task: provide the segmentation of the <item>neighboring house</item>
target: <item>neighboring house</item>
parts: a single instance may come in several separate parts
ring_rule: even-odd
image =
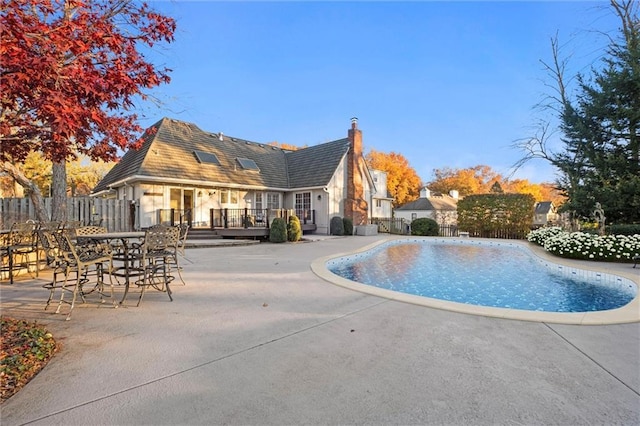
[[[542,202],[537,202],[534,207],[534,213],[533,226],[536,227],[544,226],[548,225],[557,224],[559,220],[559,215],[555,206],[552,201],[544,201]]]
[[[392,208],[393,198],[388,194],[387,181],[387,174],[383,171],[370,169],[370,171],[375,187],[376,191],[372,196],[372,202],[370,210],[370,218],[392,218]]]
[[[330,219],[334,216],[350,217],[355,225],[367,224],[379,193],[362,155],[362,133],[357,127],[357,119],[353,119],[347,138],[337,140],[293,151],[216,133],[207,132],[190,123],[164,118],[145,131],[142,146],[139,150],[129,150],[96,187],[91,195],[130,200],[136,212],[132,220],[134,228],[143,228],[166,221],[166,212],[171,212],[171,221],[184,220],[196,227],[258,227],[271,220],[283,209],[295,212],[307,229],[328,235]]]
[[[429,218],[433,219],[440,225],[457,225],[457,215],[458,191],[453,190],[448,194],[441,194],[433,193],[426,187],[420,190],[420,197],[416,200],[405,204],[399,207],[394,210],[394,217],[400,219],[404,219],[410,222],[418,218]]]

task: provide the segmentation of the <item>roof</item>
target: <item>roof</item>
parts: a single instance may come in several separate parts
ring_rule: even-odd
[[[229,136],[207,132],[202,130],[194,124],[168,118],[163,118],[148,129],[143,136],[143,144],[139,150],[129,150],[98,184],[93,191],[95,193],[106,190],[124,180],[134,177],[143,181],[144,177],[163,178],[167,181],[186,179],[205,182],[209,185],[219,185],[230,184],[255,187],[292,189],[306,187],[319,187],[327,185],[340,162],[349,149],[349,139],[342,139],[293,151]],[[201,163],[196,155],[195,151],[216,155],[221,164]],[[253,160],[258,170],[247,170],[241,166],[247,162],[239,159]]]
[[[407,203],[395,209],[396,210],[413,210],[424,211],[429,210],[436,211],[450,210],[454,211],[457,210],[457,200],[448,196],[442,196],[440,197],[418,198],[417,200]]]
[[[540,202],[536,203],[534,213],[537,214],[546,214],[550,212],[554,204],[550,201],[543,201],[545,202]]]

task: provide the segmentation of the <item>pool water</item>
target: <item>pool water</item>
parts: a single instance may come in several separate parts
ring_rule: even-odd
[[[603,273],[594,273],[542,262],[522,246],[486,243],[423,239],[412,241],[402,240],[384,244],[366,252],[331,260],[326,265],[332,273],[356,282],[395,291],[432,298],[474,305],[551,312],[583,312],[609,310],[624,306],[636,297],[637,287],[630,280]]]

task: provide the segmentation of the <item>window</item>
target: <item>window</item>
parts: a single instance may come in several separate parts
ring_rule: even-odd
[[[199,163],[205,163],[217,165],[221,165],[220,164],[219,160],[215,154],[196,150],[193,151],[193,152],[197,159]]]
[[[295,193],[295,205],[296,215],[301,219],[311,219],[311,192],[305,192],[303,193]]]
[[[411,219],[412,221],[416,219],[417,219],[417,213],[412,213],[411,215]]]
[[[236,160],[244,170],[251,170],[258,171],[260,170],[254,160],[251,159],[238,157]]]
[[[267,193],[267,208],[270,209],[279,209],[280,207],[280,198],[278,193]]]
[[[239,195],[237,190],[221,190],[220,193],[220,203],[223,204],[238,204],[238,201]]]
[[[263,200],[262,193],[256,193],[255,196],[255,209],[258,210],[262,210],[263,208]]]

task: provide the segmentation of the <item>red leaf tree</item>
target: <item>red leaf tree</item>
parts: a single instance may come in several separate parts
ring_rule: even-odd
[[[126,0],[0,0],[2,11],[0,15],[0,143],[0,168],[22,183],[23,179],[15,175],[17,169],[10,164],[22,162],[30,151],[41,151],[44,157],[60,165],[82,153],[96,160],[114,161],[119,151],[138,147],[140,129],[134,111],[134,101],[147,99],[147,89],[169,82],[169,69],[156,67],[147,60],[140,49],[146,47],[151,48],[157,43],[171,43],[176,21],[151,10],[147,4]],[[54,212],[56,208],[56,193],[65,197],[66,181],[57,182],[54,171]],[[27,185],[32,199],[41,197],[37,188]]]

